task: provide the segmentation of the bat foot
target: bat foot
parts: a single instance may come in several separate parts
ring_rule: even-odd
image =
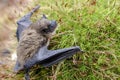
[[[25,69],[25,80],[30,80],[30,76],[29,73],[30,69],[28,67],[27,69],[25,65],[24,67]]]
[[[25,76],[25,80],[30,80],[30,77],[28,73],[26,73]]]

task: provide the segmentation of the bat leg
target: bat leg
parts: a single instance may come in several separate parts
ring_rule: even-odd
[[[29,68],[25,68],[25,80],[30,80],[30,76],[29,73],[30,69]]]
[[[37,60],[34,56],[32,59],[27,60],[24,66],[25,74],[25,80],[30,80],[30,74],[29,76],[30,68],[37,63]]]

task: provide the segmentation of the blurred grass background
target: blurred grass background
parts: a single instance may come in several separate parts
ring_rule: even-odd
[[[80,46],[81,49],[85,51],[85,53],[83,54],[79,53],[68,59],[58,64],[48,68],[45,68],[37,65],[32,69],[31,70],[31,79],[34,80],[120,80],[120,1],[118,0],[65,0],[36,0],[29,2],[28,0],[29,4],[30,5],[26,5],[26,7],[22,7],[23,10],[19,11],[21,10],[16,11],[20,14],[16,15],[14,14],[16,17],[14,21],[11,22],[15,22],[14,23],[10,23],[10,27],[9,26],[6,28],[10,28],[11,32],[12,37],[14,33],[15,35],[16,25],[15,21],[25,14],[30,11],[30,9],[39,4],[41,6],[40,10],[33,15],[32,20],[33,21],[35,21],[40,18],[42,14],[46,14],[50,20],[57,20],[58,24],[58,28],[52,40],[51,40],[49,48],[51,49],[55,49],[68,47],[73,46]],[[24,75],[22,73],[14,77],[18,80],[19,80],[23,79]],[[15,36],[12,41],[14,41],[15,45],[14,43],[13,49],[15,49],[16,45],[16,41]],[[2,25],[0,30],[4,29],[5,30],[7,29]],[[5,37],[0,36],[0,40]],[[12,20],[10,19],[8,22]],[[14,25],[14,27],[11,26]],[[10,79],[13,80],[15,79]]]

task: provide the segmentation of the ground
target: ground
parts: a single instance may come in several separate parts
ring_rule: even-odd
[[[118,0],[66,0],[68,1],[62,0],[36,0],[31,3],[31,8],[28,7],[23,13],[16,18],[16,20],[23,15],[29,11],[34,6],[40,4],[41,6],[40,10],[34,14],[32,18],[32,22],[40,18],[43,13],[47,15],[49,19],[53,19],[57,20],[58,24],[58,28],[56,32],[56,35],[51,40],[49,48],[52,49],[56,49],[68,47],[73,46],[80,46],[81,49],[85,51],[85,53],[83,54],[79,53],[68,59],[58,64],[48,68],[46,68],[39,66],[35,66],[35,67],[31,69],[31,73],[30,75],[32,80],[84,80],[120,80],[120,1]],[[15,78],[19,80],[23,79],[24,75],[23,73],[14,76],[11,72],[11,68],[6,69],[4,66],[1,69],[6,72],[6,73],[1,72],[7,76],[7,72],[8,70],[12,74],[8,74],[9,76],[13,76],[13,79],[12,77],[8,78],[3,78],[3,80],[6,79],[5,80],[9,79],[14,80]],[[12,48],[13,52],[15,51],[15,47],[17,46],[17,42],[15,36],[12,42],[16,41],[15,42]],[[15,26],[13,30],[12,28],[12,33],[15,33],[16,28]]]

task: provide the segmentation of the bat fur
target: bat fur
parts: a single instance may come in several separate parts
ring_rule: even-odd
[[[35,52],[36,54],[39,48],[40,50],[40,48],[49,44],[49,41],[53,34],[55,29],[54,28],[50,29],[51,21],[50,21],[47,19],[43,17],[44,18],[42,18],[36,22],[31,24],[28,28],[24,30],[20,36],[20,38],[17,48],[17,61],[20,67],[20,70],[22,70],[24,66],[25,62],[35,55]]]

